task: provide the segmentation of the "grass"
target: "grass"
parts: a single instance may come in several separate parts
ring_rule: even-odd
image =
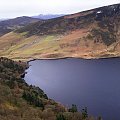
[[[14,57],[12,56],[16,57],[23,56],[23,57],[30,56],[35,54],[39,54],[52,47],[52,45],[54,45],[55,40],[57,36],[51,35],[44,36],[40,37],[38,36],[34,36],[27,38],[19,39],[22,38],[21,33],[18,38],[16,36],[18,35],[14,35],[15,39],[18,39],[18,40],[20,39],[20,40],[21,41],[17,41],[17,43],[15,43],[15,44],[11,46],[8,44],[2,52],[3,55],[4,53],[4,56],[10,56]],[[7,42],[8,42],[7,38],[6,41]],[[14,39],[13,39],[12,44],[14,40]],[[4,44],[3,42],[2,44]]]

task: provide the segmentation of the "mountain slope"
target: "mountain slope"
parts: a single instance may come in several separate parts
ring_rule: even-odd
[[[27,60],[43,58],[50,58],[75,57],[84,58],[88,59],[92,58],[111,57],[115,57],[120,56],[120,4],[114,4],[116,5],[107,6],[94,9],[74,14],[70,15],[63,16],[58,18],[51,19],[43,22],[37,22],[19,29],[15,31],[0,37],[0,52],[1,52],[0,56],[5,56],[14,59],[18,59]]]
[[[0,120],[23,120],[39,120],[43,119],[50,120],[56,120],[56,115],[60,112],[65,112],[65,108],[61,105],[50,99],[49,100],[46,94],[44,94],[44,93],[40,88],[30,85],[27,84],[24,79],[21,78],[21,76],[25,76],[23,74],[27,66],[27,64],[20,61],[19,62],[15,62],[6,58],[0,58],[0,100]]]
[[[23,16],[24,17],[19,17],[12,19],[11,19],[0,21],[0,35],[2,35],[12,31],[16,29],[24,26],[30,24],[28,23],[33,23],[39,21],[39,19],[37,19],[29,17]]]

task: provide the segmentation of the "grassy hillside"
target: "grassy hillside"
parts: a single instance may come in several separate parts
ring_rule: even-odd
[[[20,61],[19,62],[15,62],[6,58],[0,58],[0,120],[98,120],[92,117],[88,117],[87,108],[83,109],[81,113],[79,112],[77,112],[77,108],[74,104],[70,109],[65,108],[65,107],[58,103],[53,100],[49,99],[45,93],[39,88],[31,85],[28,85],[21,77],[25,76],[24,75],[23,73],[28,66]]]
[[[76,57],[88,59],[94,58],[111,57],[116,57],[120,56],[120,20],[119,22],[120,16],[120,4],[116,4],[116,5],[107,6],[91,10],[78,13],[61,17],[53,19],[48,20],[41,23],[42,22],[37,22],[26,26],[15,31],[4,35],[0,37],[0,56],[2,56],[10,58],[16,60],[21,60],[28,61],[26,60],[45,58],[50,59],[68,57]]]

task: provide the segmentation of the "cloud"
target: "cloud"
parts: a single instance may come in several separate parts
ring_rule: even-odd
[[[102,6],[107,5],[118,3],[120,3],[120,0],[88,0],[0,0],[0,17],[5,18],[7,18],[19,16],[28,15],[28,16],[40,14],[58,14],[63,13],[63,14],[79,12],[83,10],[86,10]]]

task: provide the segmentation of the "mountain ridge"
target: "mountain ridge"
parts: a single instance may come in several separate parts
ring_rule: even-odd
[[[21,17],[14,18],[12,19],[8,19],[0,21],[0,36],[1,36],[14,30],[29,24],[32,23],[39,21],[39,19],[34,18],[25,16],[21,16]]]
[[[55,18],[60,17],[65,15],[63,14],[39,14],[41,15],[33,16],[31,17],[34,18],[38,18],[44,20],[52,19]]]
[[[0,56],[5,56],[16,60],[17,59],[29,60],[34,59],[38,59],[42,58],[51,59],[69,57],[73,57],[89,59],[95,58],[112,57],[116,57],[120,56],[120,40],[119,42],[120,34],[120,4],[116,4],[114,5],[106,6],[94,9],[81,12],[52,19],[48,20],[47,20],[41,23],[39,21],[16,30],[16,31],[7,34],[1,37],[0,38],[0,42],[1,46],[0,51],[2,52]],[[11,42],[8,45],[7,41]],[[4,39],[4,42],[1,40]]]

